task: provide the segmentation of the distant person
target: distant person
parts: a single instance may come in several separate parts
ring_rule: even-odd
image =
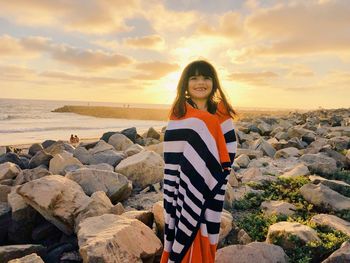
[[[75,138],[72,133],[70,137],[70,142],[71,144],[75,143]]]
[[[79,143],[79,139],[77,135],[75,135],[74,138],[76,143]]]

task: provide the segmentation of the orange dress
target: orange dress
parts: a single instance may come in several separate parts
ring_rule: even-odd
[[[165,166],[164,170],[163,193],[165,225],[164,232],[164,249],[161,259],[161,263],[175,262],[180,263],[214,263],[219,234],[222,211],[227,181],[237,148],[235,129],[231,118],[225,110],[222,100],[218,105],[216,114],[197,109],[186,101],[186,114],[181,118],[171,116],[165,132],[163,145]]]

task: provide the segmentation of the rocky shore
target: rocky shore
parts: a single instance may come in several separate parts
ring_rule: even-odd
[[[163,247],[162,243],[164,223],[162,201],[162,185],[164,162],[162,149],[165,127],[158,131],[152,128],[140,135],[134,126],[125,130],[106,132],[99,140],[72,145],[66,142],[49,140],[31,145],[27,151],[6,147],[0,147],[0,262],[60,262],[159,262]],[[227,187],[216,262],[350,262],[350,109],[320,110],[301,113],[292,112],[283,116],[271,116],[245,117],[236,122],[236,130],[239,143],[236,157]]]

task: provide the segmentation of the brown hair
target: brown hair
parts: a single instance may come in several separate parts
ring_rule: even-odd
[[[215,68],[208,62],[204,60],[196,60],[187,65],[183,71],[177,86],[177,95],[171,108],[169,115],[174,114],[178,118],[183,117],[186,113],[186,106],[185,108],[186,101],[192,105],[193,107],[198,108],[196,104],[189,96],[186,92],[188,88],[188,81],[191,76],[200,75],[211,77],[213,83],[213,87],[212,91],[209,95],[207,103],[207,108],[209,113],[215,114],[219,101],[222,100],[224,104],[228,114],[234,119],[237,115],[237,114],[228,101],[221,87]]]

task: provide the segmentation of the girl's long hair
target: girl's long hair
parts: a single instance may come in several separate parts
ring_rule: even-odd
[[[213,84],[213,88],[208,98],[207,105],[207,110],[212,114],[216,113],[218,103],[222,100],[224,104],[228,114],[234,119],[237,115],[237,113],[232,107],[228,101],[221,87],[215,68],[208,62],[204,60],[196,60],[187,65],[183,71],[177,86],[177,95],[174,101],[170,111],[169,116],[172,114],[178,118],[183,117],[186,113],[186,101],[192,105],[193,107],[198,108],[196,104],[190,97],[187,92],[188,88],[188,82],[190,77],[197,75],[201,75],[211,77]]]

